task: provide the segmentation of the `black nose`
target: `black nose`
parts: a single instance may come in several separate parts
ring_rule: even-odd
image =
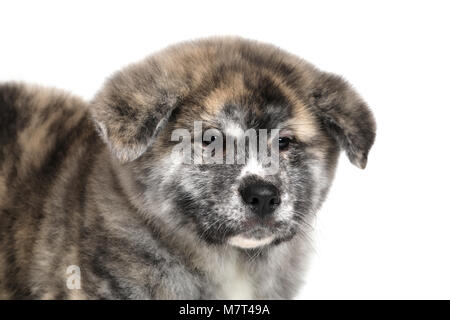
[[[274,186],[272,184],[260,182],[254,182],[247,185],[240,190],[240,192],[244,202],[251,207],[252,210],[257,214],[262,217],[271,214],[279,206],[281,201],[279,195],[278,189]]]

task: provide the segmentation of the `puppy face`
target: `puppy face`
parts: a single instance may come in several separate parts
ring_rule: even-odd
[[[174,212],[193,220],[199,235],[207,241],[215,243],[227,243],[248,248],[288,239],[301,230],[307,217],[318,207],[329,184],[336,159],[337,148],[321,130],[315,117],[300,100],[290,94],[290,90],[267,75],[256,73],[252,76],[246,76],[246,70],[222,73],[222,79],[208,90],[204,90],[183,101],[178,112],[172,115],[164,133],[159,136],[154,147],[161,160],[145,159],[144,163],[153,164],[151,172],[152,183],[159,186],[157,193],[173,200]],[[273,129],[279,129],[279,156],[278,169],[271,170],[256,156],[249,155],[249,140],[245,150],[245,163],[237,163],[237,142],[242,140],[249,129],[254,129],[256,133]],[[170,136],[177,129],[187,129],[191,143],[199,133],[202,144],[192,145],[189,161],[177,161],[174,157],[174,147],[178,142],[168,143]],[[206,135],[209,131],[223,146],[223,163],[195,164],[195,153],[206,153],[210,145]],[[256,143],[271,144],[270,134],[266,140],[258,133]],[[227,145],[235,148],[231,152],[235,157],[234,161],[226,164],[226,154],[231,153]],[[194,131],[194,122],[202,125],[201,130]]]
[[[319,208],[327,193],[333,176],[339,149],[343,148],[353,163],[362,168],[366,165],[367,155],[375,137],[375,125],[370,111],[356,93],[339,77],[323,73],[301,60],[271,46],[234,38],[204,40],[172,47],[128,68],[111,79],[93,101],[93,115],[103,137],[112,151],[133,173],[142,206],[169,224],[189,227],[202,239],[210,243],[250,248],[287,241],[295,235],[306,231],[308,218]],[[252,152],[247,132],[254,132],[258,152],[265,147],[277,153],[275,169]],[[184,132],[184,142],[189,142],[189,152],[183,156],[177,151],[180,141],[172,139],[174,132]],[[213,163],[205,163],[204,156],[214,154],[218,150],[222,151]],[[239,155],[239,140],[246,146]],[[235,161],[226,161],[230,155]]]

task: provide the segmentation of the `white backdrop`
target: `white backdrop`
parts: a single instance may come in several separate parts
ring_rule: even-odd
[[[315,250],[304,288],[298,298],[450,298],[450,232],[449,181],[450,75],[450,6],[444,1],[311,1],[307,3],[296,1],[134,1],[33,1],[16,1],[2,1],[0,8],[0,81],[20,80],[63,88],[89,99],[112,72],[174,42],[211,35],[237,35],[273,43],[312,62],[322,69],[342,74],[353,84],[372,107],[378,123],[378,134],[366,171],[359,170],[342,157],[335,182],[328,199],[317,218]]]

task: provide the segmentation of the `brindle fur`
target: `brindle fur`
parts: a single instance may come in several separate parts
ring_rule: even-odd
[[[346,82],[337,76],[319,71],[308,63],[273,46],[237,38],[212,38],[173,46],[115,74],[90,103],[60,91],[13,83],[0,85],[0,299],[113,299],[292,298],[299,288],[308,250],[309,221],[324,200],[332,180],[340,148],[344,149],[354,165],[364,168],[375,137],[375,122],[365,103]],[[227,244],[228,237],[246,231],[241,222],[249,213],[236,194],[243,165],[173,165],[168,161],[174,142],[170,141],[171,132],[177,128],[191,129],[194,120],[203,120],[206,125],[224,131],[231,122],[243,129],[286,128],[295,133],[296,142],[282,157],[279,174],[263,178],[253,175],[245,178],[269,180],[286,195],[284,215],[276,229],[276,241],[266,246],[255,249],[240,249]],[[81,289],[68,289],[66,268],[75,264],[81,268]]]

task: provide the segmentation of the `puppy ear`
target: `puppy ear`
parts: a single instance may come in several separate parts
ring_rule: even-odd
[[[334,137],[340,146],[346,153],[352,163],[362,169],[366,167],[369,150],[373,144],[375,139],[376,126],[374,118],[368,106],[350,85],[340,77],[332,74],[322,73],[314,82],[313,89],[310,98],[310,103],[314,106],[318,116],[326,130]]]
[[[173,83],[163,77],[156,67],[155,70],[150,66],[141,65],[130,67],[112,77],[95,97],[91,105],[93,117],[100,134],[109,147],[112,153],[122,162],[128,162],[136,159],[144,153],[153,143],[168,121],[178,102],[178,91],[182,86]]]

